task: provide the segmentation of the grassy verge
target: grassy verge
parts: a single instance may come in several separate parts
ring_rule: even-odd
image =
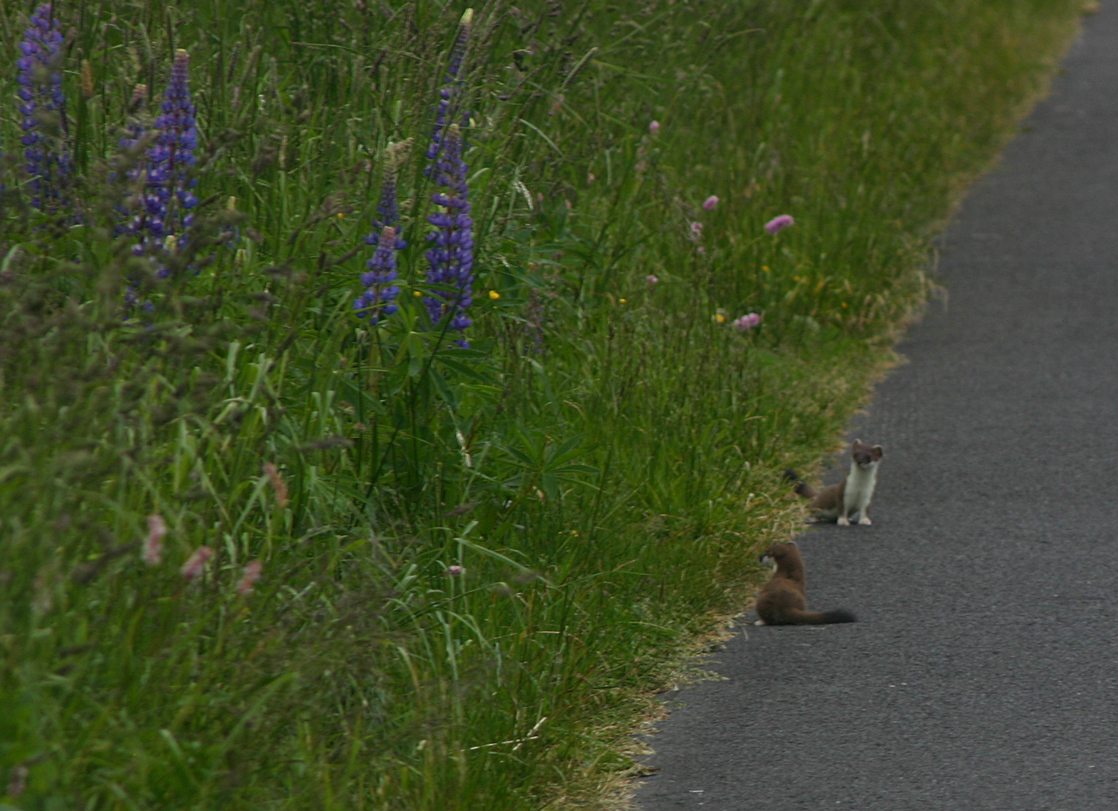
[[[55,4],[64,44],[34,85],[58,69],[66,105],[29,115],[47,150],[67,151],[70,167],[54,186],[24,167],[17,104],[0,108],[0,707],[0,789],[13,807],[499,809],[592,802],[577,788],[631,767],[615,744],[678,647],[749,592],[756,546],[789,533],[798,513],[778,482],[783,466],[809,464],[827,450],[885,362],[896,330],[924,301],[927,244],[962,183],[988,163],[1052,68],[1082,4],[1068,0],[531,3],[479,5],[463,28],[461,3],[206,2]],[[427,276],[433,193],[463,199],[434,181],[458,171],[441,129],[443,170],[425,171],[440,91],[464,137],[474,249],[472,323],[462,334],[427,305],[461,300],[456,281]],[[187,49],[199,134],[191,189],[180,185],[158,239],[149,228],[153,137],[174,54]],[[361,319],[354,310],[387,171],[400,190],[398,311]],[[24,14],[4,6],[2,98],[14,98]],[[455,82],[445,82],[456,36],[467,48]],[[771,235],[764,223],[787,213],[796,225]]]

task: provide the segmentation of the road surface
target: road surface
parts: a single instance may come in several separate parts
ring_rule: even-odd
[[[641,810],[780,811],[795,809],[1014,811],[1118,809],[1118,3],[1105,2],[1065,60],[1064,71],[994,170],[975,185],[944,237],[940,271],[950,295],[948,308],[936,302],[899,347],[910,362],[890,374],[855,427],[858,437],[886,447],[870,527],[810,528],[799,541],[807,567],[809,608],[855,610],[861,622],[820,628],[746,628],[713,661],[726,680],[706,682],[668,698],[673,714],[649,740],[657,753],[645,761],[660,770],[644,781],[636,796]]]

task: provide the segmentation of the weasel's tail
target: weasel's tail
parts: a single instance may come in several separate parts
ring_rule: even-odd
[[[854,614],[845,610],[840,609],[821,612],[804,611],[800,613],[800,621],[804,624],[820,625],[825,624],[850,623],[857,621]]]
[[[783,474],[783,478],[787,481],[793,484],[793,491],[797,494],[804,498],[811,499],[815,497],[816,491],[803,481],[795,471],[791,469],[786,469]]]

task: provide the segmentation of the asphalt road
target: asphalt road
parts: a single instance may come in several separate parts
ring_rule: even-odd
[[[869,527],[809,529],[799,541],[806,562],[809,608],[855,610],[859,623],[821,627],[751,627],[734,637],[713,665],[727,680],[707,682],[669,698],[673,714],[649,740],[657,753],[645,761],[660,770],[644,782],[636,797],[642,811],[703,808],[712,811],[808,809],[1010,811],[1118,809],[1118,316],[1118,2],[1108,2],[1087,23],[1048,99],[1039,105],[996,169],[975,185],[945,236],[940,271],[950,293],[949,308],[935,304],[899,347],[909,361],[882,382],[856,435],[886,447]]]

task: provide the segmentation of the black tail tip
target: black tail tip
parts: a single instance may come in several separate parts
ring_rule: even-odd
[[[826,612],[824,614],[825,619],[828,624],[847,623],[852,623],[857,621],[856,617],[852,612],[840,609]]]
[[[796,483],[800,481],[800,477],[798,475],[794,470],[789,468],[784,470],[783,475],[784,480],[790,483]]]

